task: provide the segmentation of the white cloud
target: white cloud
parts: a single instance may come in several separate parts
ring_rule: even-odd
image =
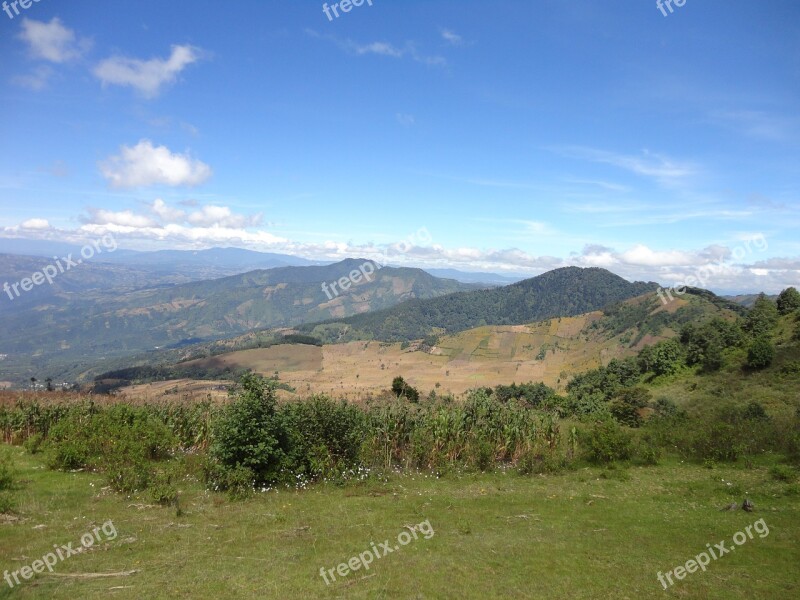
[[[446,66],[447,62],[444,57],[437,55],[426,55],[419,52],[414,42],[408,41],[402,48],[387,42],[379,41],[367,43],[359,43],[349,39],[344,40],[332,35],[324,35],[310,29],[306,29],[306,34],[318,39],[326,40],[333,43],[346,52],[360,56],[367,55],[377,55],[400,59],[408,57],[415,61],[431,66]]]
[[[48,220],[39,218],[33,218],[20,223],[20,229],[27,230],[46,230],[52,228]]]
[[[576,146],[568,146],[556,150],[567,156],[584,159],[594,162],[611,165],[628,171],[640,176],[652,178],[665,185],[674,184],[684,180],[697,173],[697,167],[688,162],[676,160],[662,155],[644,151],[639,155],[627,155],[591,148]]]
[[[398,58],[403,57],[404,51],[388,43],[382,42],[374,42],[363,45],[358,45],[351,42],[351,47],[354,52],[359,55],[366,54],[376,54]]]
[[[441,34],[443,39],[450,44],[455,46],[459,46],[463,44],[463,38],[451,30],[447,29],[442,29]]]
[[[640,244],[621,254],[619,258],[623,262],[634,265],[654,267],[655,266],[661,266],[694,264],[695,259],[689,255],[683,252],[673,251],[664,251],[658,252],[652,250],[646,246]]]
[[[89,209],[90,217],[84,220],[92,224],[105,225],[116,225],[124,227],[139,228],[150,227],[155,224],[153,220],[145,216],[136,214],[129,210],[116,212],[100,209]]]
[[[170,186],[197,185],[208,179],[212,173],[211,167],[187,154],[172,153],[166,146],[153,146],[152,141],[144,139],[135,146],[122,146],[120,155],[111,157],[99,165],[100,170],[113,188],[131,188],[161,184]]]
[[[54,17],[49,23],[24,18],[22,22],[22,30],[18,37],[28,44],[31,54],[36,58],[56,63],[64,63],[81,57],[90,48],[90,42],[85,39],[78,39],[74,31],[64,26],[58,18]]]
[[[179,222],[183,222],[186,216],[185,212],[179,209],[174,209],[170,207],[161,199],[156,199],[151,206],[151,211],[164,221],[170,223]]]
[[[97,65],[93,71],[94,75],[105,85],[116,85],[132,87],[146,97],[151,98],[158,95],[163,85],[174,82],[183,69],[200,59],[200,50],[190,45],[173,45],[171,54],[167,59],[155,58],[146,61],[119,56],[115,56],[104,60]]]
[[[260,224],[262,217],[260,214],[251,216],[237,215],[233,214],[230,208],[224,206],[206,205],[199,211],[195,211],[188,216],[188,222],[194,225],[206,227],[241,228],[254,227]]]

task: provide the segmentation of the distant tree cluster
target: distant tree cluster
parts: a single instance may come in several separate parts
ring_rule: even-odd
[[[402,376],[394,377],[391,388],[393,393],[399,398],[405,398],[413,403],[417,403],[419,400],[419,391],[407,383]]]

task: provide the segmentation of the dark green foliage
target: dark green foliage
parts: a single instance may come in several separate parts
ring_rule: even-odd
[[[238,497],[245,495],[245,483],[251,487],[265,487],[280,483],[314,480],[326,477],[340,477],[344,472],[357,468],[365,432],[366,415],[358,407],[319,396],[304,402],[288,404],[278,408],[275,403],[274,386],[268,381],[253,375],[246,375],[234,393],[235,399],[222,413],[214,428],[214,440],[210,450],[211,463],[206,470],[207,480],[214,488],[231,490],[232,494]]]
[[[107,372],[95,377],[92,392],[98,394],[106,394],[130,385],[178,379],[197,379],[201,380],[238,379],[244,374],[249,372],[250,369],[225,367],[189,366],[180,363],[170,366],[147,366],[131,367]]]
[[[608,401],[622,389],[634,386],[640,381],[640,370],[635,359],[628,358],[623,360],[612,359],[606,367],[602,367],[577,375],[570,380],[566,387],[570,403],[578,414],[591,414],[590,406]]]
[[[685,351],[677,339],[670,339],[658,343],[653,346],[649,346],[643,349],[638,356],[639,366],[642,372],[651,372],[657,376],[673,374],[681,368],[685,360]]]
[[[407,383],[401,375],[393,379],[391,389],[394,394],[399,398],[405,398],[413,403],[417,403],[419,400],[419,394],[418,390]]]
[[[233,399],[223,410],[213,428],[213,440],[210,450],[211,457],[227,470],[241,468],[249,470],[256,486],[269,485],[279,480],[288,462],[287,458],[290,442],[288,432],[284,429],[276,411],[276,403],[274,386],[260,376],[249,374],[243,377],[239,386],[231,392]]]
[[[757,402],[752,402],[745,408],[724,407],[700,419],[696,419],[686,425],[682,430],[676,431],[675,445],[683,454],[698,461],[711,460],[717,462],[732,462],[743,456],[753,456],[769,450],[785,451],[786,437],[767,416],[762,406]]]
[[[541,382],[537,383],[530,382],[518,385],[513,382],[510,386],[504,385],[498,385],[493,392],[496,398],[502,402],[506,402],[511,399],[513,399],[523,402],[528,406],[533,408],[537,407],[550,405],[556,396],[555,390]]]
[[[109,483],[118,491],[129,492],[146,488],[150,477],[150,462],[169,458],[177,445],[177,440],[162,422],[154,417],[147,409],[118,404],[102,410],[96,410],[90,407],[88,411],[79,406],[50,428],[44,447],[51,467],[63,470],[89,468],[104,473]]]
[[[800,293],[795,287],[789,287],[781,292],[777,299],[777,308],[780,315],[787,315],[799,309],[800,309]]]
[[[752,342],[748,349],[746,367],[753,370],[759,370],[770,366],[775,356],[775,348],[770,338],[766,335],[761,335]]]
[[[319,346],[323,345],[322,341],[312,336],[297,334],[287,334],[280,339],[280,343],[285,344],[299,344]]]
[[[652,397],[651,392],[646,388],[639,386],[620,390],[610,406],[610,412],[619,423],[632,427],[638,427],[642,422],[640,411],[648,405]]]
[[[584,450],[585,457],[591,462],[597,464],[608,464],[616,461],[629,459],[633,452],[633,437],[612,420],[605,420],[592,426],[587,430],[583,430],[579,435],[579,441]]]
[[[410,301],[386,310],[367,313],[347,318],[339,322],[349,326],[348,333],[344,340],[357,339],[376,339],[396,342],[427,338],[436,327],[452,333],[484,325],[505,325],[525,323],[560,316],[571,316],[601,309],[605,306],[655,290],[657,284],[631,283],[603,269],[566,267],[543,274],[537,277],[500,288],[457,293],[437,298]],[[299,328],[322,336],[322,329],[314,325],[306,325]]]
[[[357,468],[362,444],[367,434],[365,412],[356,406],[342,401],[338,402],[323,396],[316,396],[306,401],[288,404],[281,409],[281,422],[290,434],[291,440],[290,461],[292,473],[303,477],[307,480],[314,480],[326,477],[339,477],[347,471]]]
[[[756,338],[770,334],[777,323],[779,316],[778,309],[775,303],[762,293],[756,300],[753,307],[749,312],[745,320],[744,326],[744,330],[749,333],[752,337]]]
[[[710,321],[701,325],[688,324],[681,329],[680,340],[684,346],[686,354],[686,361],[688,365],[699,365],[706,371],[715,371],[720,369],[724,362],[724,353],[726,349],[734,348],[740,346],[744,340],[744,336],[738,323],[715,318]]]

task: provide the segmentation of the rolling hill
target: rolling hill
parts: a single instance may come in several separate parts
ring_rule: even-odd
[[[399,341],[421,339],[436,333],[452,333],[486,325],[515,325],[556,317],[573,316],[601,309],[607,306],[657,289],[657,284],[638,282],[632,283],[604,269],[567,267],[548,272],[533,278],[499,288],[457,293],[437,298],[417,299],[385,310],[314,325],[308,324],[298,329],[330,343],[357,340]]]
[[[194,346],[132,361],[127,364],[160,368],[135,368],[105,376],[119,384],[134,384],[125,391],[132,396],[162,394],[173,390],[179,395],[189,390],[200,395],[222,393],[216,383],[199,383],[197,377],[225,379],[225,374],[247,369],[269,376],[278,371],[281,380],[301,394],[324,393],[355,399],[386,390],[394,376],[400,375],[424,393],[434,389],[441,393],[462,393],[471,388],[538,380],[561,391],[573,375],[637,353],[641,348],[676,335],[685,323],[699,324],[717,317],[732,321],[739,313],[717,299],[703,294],[688,294],[664,307],[654,294],[649,293],[596,311],[569,317],[559,317],[526,324],[483,326],[440,337],[433,348],[421,343],[358,341],[319,346],[304,344],[273,345],[265,339],[259,341],[251,334],[209,345]],[[158,384],[159,379],[172,380]]]
[[[0,380],[25,381],[32,376],[40,377],[42,365],[48,365],[48,376],[74,379],[86,365],[114,357],[125,356],[162,347],[177,346],[238,335],[256,329],[296,326],[305,322],[344,317],[372,310],[384,309],[408,299],[433,297],[475,287],[450,280],[436,278],[418,269],[386,267],[376,271],[370,282],[364,281],[330,300],[322,290],[322,284],[345,277],[366,261],[352,259],[325,266],[285,267],[258,271],[212,280],[134,289],[130,285],[97,289],[90,293],[62,288],[48,290],[49,296],[13,306],[15,311],[0,313],[0,359]],[[82,277],[88,277],[89,267],[102,268],[95,265],[80,265],[87,267]]]

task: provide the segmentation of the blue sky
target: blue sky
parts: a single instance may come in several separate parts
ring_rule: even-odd
[[[800,7],[795,0],[738,1],[690,0],[665,17],[652,0],[498,2],[373,0],[329,20],[320,1],[238,2],[41,0],[0,15],[0,153],[0,236],[78,241],[112,233],[122,248],[147,249],[235,246],[322,259],[387,257],[392,264],[534,274],[568,264],[605,267],[628,278],[676,284],[710,263],[721,267],[707,277],[706,286],[717,291],[774,291],[800,283]]]

